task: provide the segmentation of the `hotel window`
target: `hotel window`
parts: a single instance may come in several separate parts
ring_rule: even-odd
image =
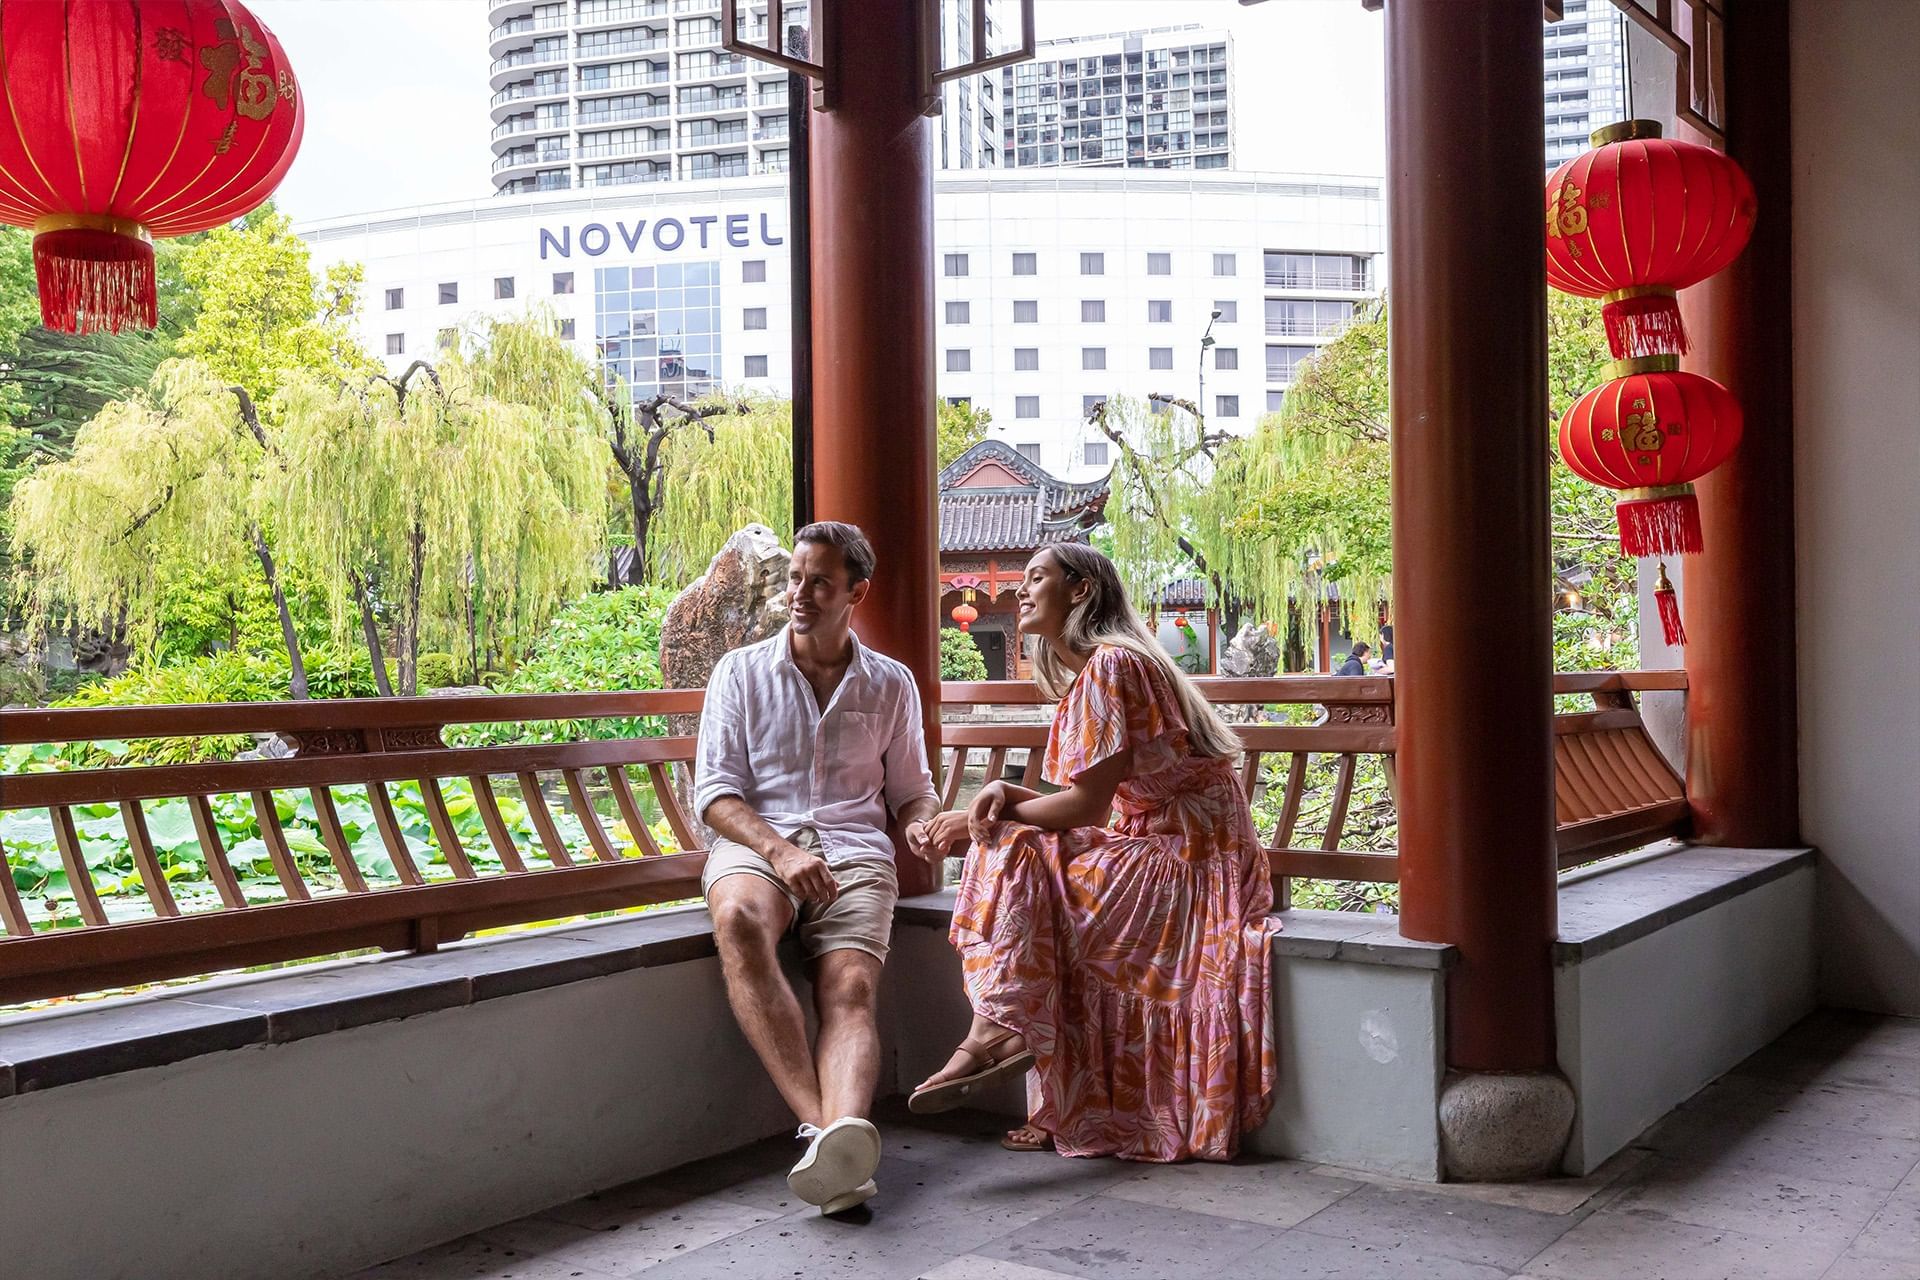
[[[1105,441],[1100,442],[1088,442],[1083,447],[1083,464],[1089,466],[1108,466],[1108,452],[1109,446]]]
[[[453,349],[457,343],[458,332],[456,328],[449,327],[440,329],[437,333],[437,344],[440,350],[445,351]]]
[[[1147,271],[1148,275],[1165,276],[1171,274],[1171,255],[1167,253],[1148,253],[1147,258],[1148,264]]]
[[[1275,413],[1282,410],[1286,393],[1284,390],[1269,390],[1266,394],[1266,409],[1268,413]]]
[[[1080,256],[1080,274],[1085,275],[1104,275],[1104,254],[1096,252],[1082,252]]]
[[[1015,300],[1014,305],[1014,323],[1038,323],[1038,305],[1037,300]]]
[[[561,320],[559,326],[559,336],[561,340],[570,341],[576,339],[576,321],[570,318]]]
[[[1149,348],[1149,369],[1154,370],[1169,370],[1173,368],[1173,352],[1171,348]]]
[[[943,265],[944,275],[948,277],[964,277],[968,275],[968,255],[963,253],[957,254],[944,254]]]
[[[945,321],[949,324],[957,325],[970,323],[970,303],[966,301],[948,301],[944,304],[945,310]]]
[[[397,355],[404,354],[405,348],[404,334],[400,333],[386,334],[386,355]]]
[[[458,285],[454,282],[444,282],[439,285],[438,297],[441,305],[458,304]]]
[[[1147,319],[1149,323],[1170,323],[1172,318],[1172,305],[1170,300],[1149,300],[1147,304]]]
[[[1025,442],[1016,444],[1016,451],[1025,458],[1037,464],[1040,462],[1041,452],[1041,446],[1039,442]]]
[[[1229,253],[1216,253],[1212,255],[1213,261],[1213,274],[1217,277],[1233,276],[1237,274],[1236,263],[1236,255]]]
[[[574,276],[572,272],[555,272],[552,278],[552,293],[556,295],[569,295],[574,293]]]
[[[1039,367],[1039,352],[1037,348],[1015,348],[1015,371],[1037,371]]]
[[[1239,416],[1239,397],[1235,395],[1216,395],[1215,416],[1219,417],[1230,418]]]
[[[1082,348],[1082,370],[1106,370],[1106,348]]]
[[[1081,319],[1083,323],[1105,323],[1105,300],[1082,300],[1081,305]]]
[[[400,309],[404,306],[404,288],[390,288],[385,291],[385,304],[387,310]]]
[[[749,330],[763,330],[767,328],[767,308],[743,308],[743,328]]]
[[[750,355],[745,358],[745,377],[750,378],[768,378],[768,355]]]
[[[1299,366],[1314,355],[1317,349],[1312,346],[1292,346],[1270,345],[1266,347],[1266,367],[1267,381],[1274,383],[1286,383],[1292,381]]]
[[[1017,276],[1032,276],[1037,274],[1037,254],[1029,253],[1013,253],[1013,274]]]
[[[1104,395],[1082,395],[1082,418],[1089,418],[1098,406],[1104,402],[1106,398]]]
[[[947,372],[970,372],[970,349],[947,349],[945,357],[945,367]]]
[[[1016,401],[1016,418],[1025,419],[1031,419],[1040,417],[1039,396],[1017,396]]]
[[[747,260],[742,262],[742,281],[748,283],[766,281],[766,260]]]
[[[1214,366],[1216,370],[1235,370],[1239,369],[1237,348],[1216,347],[1214,353]]]
[[[495,300],[509,300],[515,298],[515,281],[513,277],[495,277],[493,283],[493,295]]]
[[[1237,323],[1237,302],[1233,300],[1219,300],[1214,302],[1214,309],[1220,313],[1219,318],[1219,323]]]

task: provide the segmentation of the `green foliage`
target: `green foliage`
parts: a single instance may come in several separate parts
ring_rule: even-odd
[[[417,686],[422,691],[452,686],[459,683],[457,667],[453,655],[443,652],[425,652],[420,655],[417,668]]]
[[[665,467],[660,488],[661,499],[648,536],[649,582],[680,586],[700,575],[728,537],[748,523],[760,523],[783,533],[792,529],[792,447],[790,402],[761,400],[746,402],[744,411],[707,418],[704,423],[712,434],[697,427],[680,427],[669,435],[662,451]]]
[[[984,409],[976,409],[970,404],[955,404],[942,398],[936,405],[937,453],[937,469],[943,469],[984,438],[991,421],[991,411]]]
[[[940,632],[940,679],[956,681],[983,681],[988,678],[984,657],[976,641],[970,634],[951,627],[943,627]]]
[[[278,612],[271,591],[255,562],[237,565],[237,573],[223,574],[209,566],[189,565],[167,575],[159,590],[156,653],[164,661],[186,660],[225,649],[286,657]],[[324,643],[329,625],[324,592],[296,570],[281,575],[303,651]]]

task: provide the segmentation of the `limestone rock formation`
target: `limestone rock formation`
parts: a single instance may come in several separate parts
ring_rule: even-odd
[[[1276,675],[1280,665],[1279,643],[1260,623],[1248,621],[1220,653],[1219,668],[1221,676],[1241,678],[1264,678]],[[1256,705],[1233,704],[1221,707],[1222,716],[1231,723],[1249,723],[1265,718],[1262,708]]]

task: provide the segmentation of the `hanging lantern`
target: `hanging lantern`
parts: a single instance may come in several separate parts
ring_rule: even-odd
[[[0,83],[11,109],[0,116],[0,222],[31,229],[43,324],[63,332],[117,331],[129,323],[152,327],[158,318],[152,240],[215,227],[256,208],[273,191],[293,161],[303,133],[303,102],[285,53],[271,32],[235,0],[70,0],[0,5]]]
[[[1615,378],[1583,395],[1561,419],[1558,438],[1562,458],[1574,472],[1592,483],[1624,492],[1615,509],[1623,552],[1634,557],[1696,553],[1702,544],[1699,512],[1691,482],[1723,463],[1739,442],[1743,421],[1739,404],[1727,389],[1709,378],[1677,370],[1677,356],[1656,356],[1614,363]]]
[[[978,618],[979,612],[973,605],[963,602],[952,610],[950,615],[962,632],[969,632],[972,622]]]
[[[1560,165],[1548,179],[1546,194],[1548,283],[1575,296],[1601,298],[1610,347],[1615,358],[1684,353],[1687,347],[1675,293],[1722,270],[1743,250],[1750,236],[1757,208],[1752,184],[1738,164],[1713,148],[1661,138],[1659,123],[1633,119],[1592,133],[1592,149]]]

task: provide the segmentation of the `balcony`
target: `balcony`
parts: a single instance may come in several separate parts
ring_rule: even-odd
[[[670,109],[666,103],[660,103],[655,105],[630,108],[613,112],[601,112],[582,110],[577,117],[578,124],[581,128],[660,118],[669,115]]]
[[[702,132],[690,131],[684,132],[679,145],[682,150],[705,150],[735,147],[743,144],[747,138],[746,130],[724,130],[712,132]]]
[[[719,94],[707,93],[682,93],[679,104],[680,114],[724,114],[745,113],[748,109],[747,96],[743,90],[730,93]]]
[[[629,142],[584,144],[578,147],[576,154],[581,161],[613,159],[640,155],[663,154],[670,150],[669,143],[664,139],[647,140],[643,139]]]
[[[665,16],[668,12],[667,0],[650,0],[650,2],[621,5],[595,11],[591,11],[582,6],[575,19],[575,31],[593,30],[603,27],[620,25],[641,20]]]
[[[568,162],[569,154],[567,147],[535,151],[528,150],[503,154],[492,163],[492,173],[497,174],[513,169],[549,165]]]
[[[497,113],[520,103],[537,103],[541,101],[566,98],[569,90],[563,78],[555,82],[524,81],[502,87],[490,98],[490,108]]]
[[[560,49],[541,52],[523,50],[510,53],[495,59],[490,68],[490,74],[494,88],[503,88],[512,76],[529,68],[545,66],[557,66],[565,64],[568,58],[564,45]]]
[[[523,15],[492,27],[489,36],[489,52],[497,56],[512,45],[525,43],[524,37],[537,32],[562,31],[567,28],[565,16],[551,16],[537,17],[530,15]]]
[[[687,166],[682,174],[688,181],[694,181],[748,176],[750,169],[747,161],[744,156],[722,164],[703,166]]]
[[[627,73],[594,79],[582,76],[575,81],[575,91],[583,95],[616,92],[634,88],[666,83],[671,79],[667,70],[652,70],[654,71]]]
[[[577,55],[577,60],[582,62],[612,59],[635,53],[646,52],[667,48],[668,43],[665,37],[657,36],[637,37],[621,41],[590,44],[583,40]]]

